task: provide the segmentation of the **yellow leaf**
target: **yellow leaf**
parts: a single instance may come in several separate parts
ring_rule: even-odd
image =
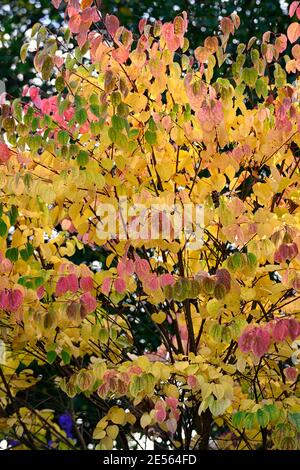
[[[158,324],[162,324],[165,320],[166,318],[166,314],[164,312],[160,311],[160,312],[151,314],[151,317],[154,322]]]
[[[140,421],[141,426],[143,429],[148,426],[151,422],[151,417],[148,413],[144,413],[141,418]]]
[[[119,430],[118,426],[114,425],[110,425],[106,428],[106,432],[109,437],[114,440],[115,440],[118,435],[119,431]]]
[[[125,424],[126,420],[126,418],[125,411],[121,408],[114,406],[109,411],[108,416],[111,421],[115,424],[121,425]]]
[[[104,430],[96,427],[93,433],[93,439],[103,439],[105,437],[106,433]]]

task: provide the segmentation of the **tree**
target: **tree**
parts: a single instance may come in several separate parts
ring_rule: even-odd
[[[211,1],[206,0],[200,1],[179,0],[175,3],[168,0],[161,2],[155,2],[147,0],[123,0],[122,2],[103,0],[101,4],[101,10],[103,14],[108,13],[117,15],[121,22],[132,30],[136,29],[140,18],[146,15],[150,17],[164,21],[170,21],[177,11],[186,10],[190,19],[187,34],[191,47],[204,41],[206,36],[217,30],[219,15],[228,16],[235,10],[240,15],[243,27],[236,31],[235,40],[244,42],[254,35],[260,37],[268,29],[275,32],[286,30],[288,23],[287,11],[279,0],[272,1],[266,0],[260,2],[237,0],[225,2],[219,0]],[[7,91],[15,97],[19,95],[20,87],[25,83],[30,83],[36,78],[31,60],[27,60],[23,65],[18,59],[19,51],[24,41],[24,34],[26,30],[32,28],[35,23],[39,22],[46,25],[54,31],[63,24],[63,6],[58,10],[47,0],[41,0],[37,2],[30,2],[22,0],[2,0],[0,7],[0,55],[3,65],[0,69],[0,79],[5,80]],[[49,88],[49,84],[43,83],[44,90]]]
[[[114,14],[104,16],[92,0],[68,1],[67,10],[69,30],[56,38],[38,23],[31,32],[38,43],[33,65],[45,81],[54,80],[56,92],[45,98],[35,86],[25,86],[21,98],[2,105],[0,246],[1,256],[0,306],[2,347],[6,344],[6,356],[0,368],[1,435],[26,448],[84,448],[93,441],[97,449],[128,448],[138,444],[136,434],[152,440],[158,448],[208,449],[212,440],[218,448],[245,449],[294,449],[299,447],[299,394],[298,365],[300,263],[299,206],[299,30],[300,4],[296,1],[290,5],[291,22],[286,33],[264,33],[259,46],[257,39],[229,48],[229,44],[241,22],[237,14],[221,18],[220,33],[208,37],[190,56],[185,35],[189,23],[184,11],[170,23],[139,21],[138,32],[125,29]],[[71,258],[84,247],[97,254],[103,265],[97,272]],[[149,344],[137,330],[137,324],[151,329],[153,341]],[[74,50],[67,47],[72,35],[78,45]],[[28,44],[24,44],[20,55],[25,63]],[[61,0],[53,0],[55,7],[60,7]]]

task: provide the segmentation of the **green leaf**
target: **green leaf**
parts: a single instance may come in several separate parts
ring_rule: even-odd
[[[75,112],[75,118],[79,125],[84,125],[88,118],[86,110],[83,108],[79,109]]]
[[[255,417],[253,413],[246,413],[246,415],[244,419],[244,427],[248,430],[252,429],[254,427],[254,423]]]
[[[15,262],[18,260],[18,254],[19,256],[18,249],[14,247],[15,248],[10,248],[6,250],[6,255],[5,255],[10,261]]]
[[[11,208],[8,213],[9,219],[10,219],[10,223],[12,226],[15,225],[16,222],[18,217],[18,211],[17,206],[13,205],[12,204]]]
[[[241,411],[237,412],[232,416],[232,422],[233,426],[239,429],[244,427],[244,424],[245,412]]]
[[[275,422],[273,421],[277,421],[280,415],[280,411],[275,405],[271,404],[265,404],[263,408],[269,415],[269,420]]]
[[[20,250],[20,255],[23,260],[26,261],[32,256],[34,250],[32,245],[29,243],[28,242],[25,248]]]
[[[289,413],[288,417],[291,424],[296,427],[297,431],[300,432],[300,413],[298,412],[294,412],[296,413]]]
[[[81,166],[86,166],[89,160],[89,155],[87,151],[81,150],[78,155],[77,158],[77,163]]]
[[[113,115],[112,118],[112,125],[113,129],[119,132],[124,128],[124,119],[119,116],[115,115]]]
[[[53,68],[53,64],[52,59],[50,56],[46,56],[46,57],[43,63],[41,72],[43,80],[47,80],[49,79]]]
[[[58,76],[56,79],[55,83],[55,87],[56,89],[59,93],[63,91],[65,88],[65,82],[63,77],[62,76]]]
[[[242,72],[242,80],[251,88],[253,88],[255,85],[258,75],[258,73],[256,69],[252,68],[244,68]]]
[[[1,219],[0,220],[0,235],[1,237],[5,237],[7,233],[7,227],[5,222]]]
[[[263,409],[259,409],[256,413],[256,417],[259,424],[262,428],[268,427],[267,426],[269,422],[269,415],[267,411],[262,408]]]
[[[29,45],[29,43],[25,43],[27,44],[23,44],[23,46],[21,48],[20,52],[20,56],[22,63],[25,63],[26,58]]]
[[[145,133],[145,138],[146,142],[150,145],[155,145],[156,143],[157,138],[156,133],[148,130]]]
[[[69,353],[65,350],[64,349],[61,353],[61,357],[64,364],[66,365],[70,363],[71,357]]]
[[[108,133],[109,139],[110,137],[111,142],[116,143],[117,139],[117,132],[114,128],[110,127],[112,128],[109,128]]]
[[[258,97],[261,97],[265,98],[268,94],[268,87],[266,81],[262,78],[260,78],[256,81],[255,88]]]
[[[63,146],[63,145],[67,145],[69,143],[70,137],[68,132],[63,130],[60,130],[57,136],[59,144]]]
[[[55,360],[57,356],[56,352],[54,351],[48,351],[47,354],[47,362],[51,364],[53,364],[53,363]]]
[[[100,106],[97,104],[91,104],[90,107],[91,112],[97,117],[100,118]]]

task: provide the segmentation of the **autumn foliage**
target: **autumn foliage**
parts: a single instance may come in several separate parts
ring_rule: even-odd
[[[221,20],[219,33],[207,37],[202,45],[190,45],[185,37],[189,16],[184,12],[169,23],[139,21],[139,31],[128,31],[113,14],[102,18],[100,2],[70,0],[65,2],[68,27],[54,35],[39,23],[33,27],[31,40],[21,50],[22,61],[35,46],[34,65],[38,76],[53,86],[51,95],[36,86],[25,85],[22,98],[7,97],[2,102],[0,156],[0,335],[7,352],[0,368],[0,437],[13,440],[25,449],[84,448],[91,442],[99,449],[130,448],[143,436],[169,449],[300,449],[299,353],[300,339],[300,114],[299,99],[300,43],[300,1],[290,4],[291,23],[286,32],[275,34],[267,30],[262,38],[249,38],[248,44],[234,44],[233,39],[240,22],[237,14]],[[204,210],[203,244],[193,250],[186,233],[168,238],[132,238],[128,235],[136,219],[129,215],[124,228],[126,237],[101,238],[102,204],[110,205],[118,212],[124,197],[130,205],[201,205]],[[49,374],[52,394],[60,395],[71,418],[72,433],[58,420],[58,411],[43,401],[31,401]],[[75,420],[85,417],[71,405],[82,396],[95,413],[87,436]],[[88,249],[102,265],[97,270],[83,260]],[[156,343],[144,338],[138,325],[145,325]],[[56,8],[61,7],[61,0],[52,0]]]

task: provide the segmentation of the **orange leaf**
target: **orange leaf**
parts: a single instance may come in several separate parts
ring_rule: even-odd
[[[300,24],[297,22],[293,22],[295,23],[290,24],[287,31],[287,35],[290,42],[293,43],[297,41],[297,40],[300,36]]]

